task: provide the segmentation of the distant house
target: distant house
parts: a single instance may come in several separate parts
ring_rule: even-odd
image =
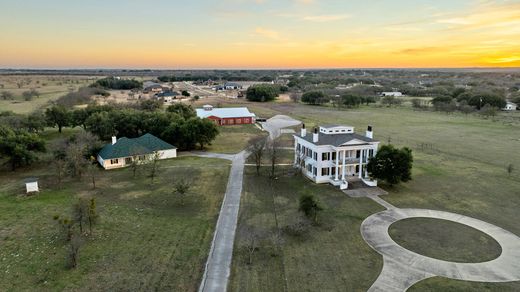
[[[381,95],[383,97],[388,96],[399,97],[403,96],[403,93],[401,92],[382,92]]]
[[[255,114],[250,112],[247,107],[229,108],[215,108],[210,105],[204,105],[203,108],[196,109],[197,116],[202,119],[207,118],[212,120],[218,125],[224,125],[247,124],[251,124],[255,123]]]
[[[159,93],[165,91],[166,88],[157,83],[149,82],[145,84],[143,90],[144,93]]]
[[[214,87],[216,91],[229,90],[238,90],[243,88],[244,87],[240,84],[231,82],[228,82],[223,85],[219,85],[215,87]]]
[[[146,134],[138,138],[134,138],[130,139],[125,137],[118,139],[116,137],[112,137],[112,143],[105,145],[97,155],[97,159],[101,166],[106,169],[122,168],[130,165],[134,161],[145,161],[151,158],[155,153],[159,153],[159,159],[177,158],[177,148],[170,144],[150,134]]]
[[[162,99],[165,103],[167,102],[171,102],[176,99],[177,99],[178,96],[182,96],[181,95],[179,92],[171,91],[165,91],[167,92],[163,92],[155,94],[155,97],[158,99]]]
[[[508,111],[514,111],[518,109],[518,108],[517,104],[508,101],[506,104],[506,105],[503,109],[503,110]]]

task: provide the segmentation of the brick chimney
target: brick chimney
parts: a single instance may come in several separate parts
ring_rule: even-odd
[[[313,142],[316,143],[319,141],[319,137],[318,128],[314,128],[313,138]]]
[[[307,132],[305,126],[304,122],[302,125],[301,132],[301,137],[305,137]]]

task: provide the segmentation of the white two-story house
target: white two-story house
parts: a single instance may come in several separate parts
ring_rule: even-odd
[[[324,125],[314,129],[314,133],[308,134],[303,124],[300,135],[294,135],[295,143],[295,156],[294,163],[295,167],[300,168],[305,175],[316,183],[330,183],[343,189],[348,189],[348,181],[355,180],[361,180],[366,184],[370,186],[376,186],[377,182],[369,179],[366,167],[368,160],[376,154],[380,142],[373,139],[373,134],[372,127],[369,125],[365,135],[359,135],[354,132],[354,127],[338,125]]]

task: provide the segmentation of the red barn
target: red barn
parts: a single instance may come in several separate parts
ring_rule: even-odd
[[[251,124],[255,123],[255,114],[251,113],[246,107],[230,108],[214,108],[210,105],[204,105],[202,109],[196,109],[197,116],[200,118],[207,118],[213,120],[218,125],[228,125]]]

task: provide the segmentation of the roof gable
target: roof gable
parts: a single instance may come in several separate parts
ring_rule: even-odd
[[[126,157],[149,154],[159,150],[176,149],[176,147],[150,134],[146,134],[140,137],[131,139],[125,137],[119,138],[115,144],[108,144],[104,146],[98,154],[101,158],[105,159],[109,159]]]
[[[211,116],[213,116],[217,118],[224,118],[247,117],[255,117],[255,114],[249,112],[248,108],[244,107],[238,107],[236,108],[214,108],[210,110],[201,109],[201,108],[196,109],[197,116],[200,118],[207,118]]]

